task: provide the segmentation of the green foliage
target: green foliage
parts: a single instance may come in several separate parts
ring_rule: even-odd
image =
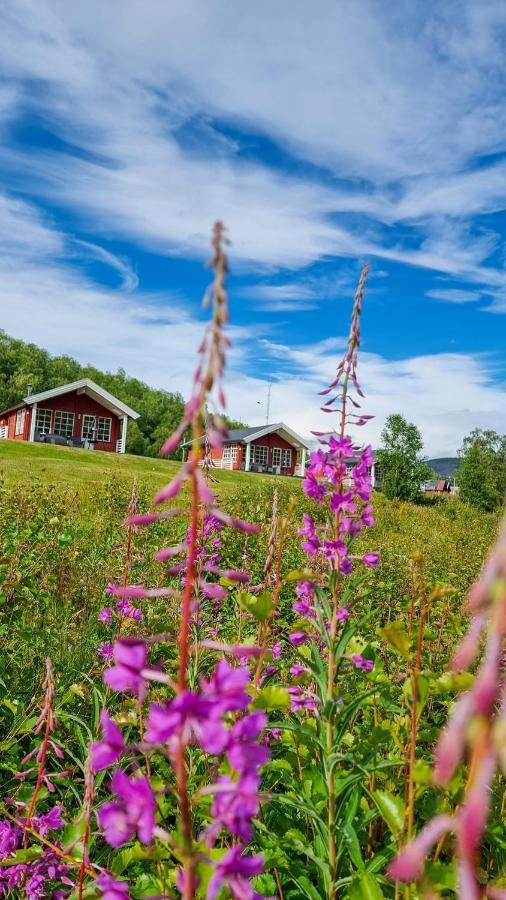
[[[462,447],[459,452],[461,459],[458,477],[461,499],[484,511],[492,511],[498,509],[502,504],[506,490],[506,436],[501,436],[491,430],[484,431],[477,429],[464,439]]]
[[[255,889],[275,897],[280,883],[286,900],[329,897],[328,828],[326,817],[329,782],[336,793],[337,897],[393,900],[395,889],[383,873],[405,834],[405,765],[413,697],[410,668],[417,643],[418,597],[413,597],[412,558],[424,554],[425,575],[430,589],[446,584],[451,588],[433,592],[424,639],[417,695],[418,734],[414,772],[417,830],[437,810],[457,807],[464,783],[460,774],[445,793],[436,791],[430,780],[434,741],[457,691],[469,688],[469,675],[446,673],[446,663],[467,622],[462,601],[492,541],[498,519],[457,501],[429,508],[375,497],[377,527],[357,539],[357,553],[379,549],[382,560],[377,572],[368,571],[349,587],[350,620],[339,636],[335,656],[339,703],[326,703],[325,675],[317,648],[290,648],[286,635],[301,624],[292,610],[297,580],[310,578],[297,531],[302,513],[312,508],[296,480],[241,476],[219,471],[218,493],[226,492],[227,513],[261,524],[261,532],[244,542],[230,529],[222,530],[222,562],[225,568],[248,566],[255,584],[263,583],[273,489],[278,489],[280,517],[293,507],[282,559],[283,580],[275,622],[283,649],[275,674],[266,678],[255,697],[255,706],[267,712],[270,730],[279,728],[280,738],[270,742],[272,755],[263,772],[264,807],[256,823],[252,852],[263,852],[267,869],[255,882]],[[32,733],[40,708],[40,678],[46,654],[53,658],[57,691],[57,738],[64,748],[64,760],[56,760],[55,797],[41,792],[41,809],[60,803],[67,826],[63,839],[77,859],[82,852],[82,800],[87,743],[96,738],[105,689],[96,652],[99,642],[111,638],[110,629],[97,621],[107,582],[121,577],[124,531],[120,525],[129,501],[131,480],[119,474],[68,485],[66,481],[26,478],[10,486],[0,485],[0,638],[3,650],[0,678],[1,796],[29,799],[36,774],[21,783],[15,776],[33,745]],[[92,828],[91,860],[128,880],[131,896],[176,896],[174,858],[168,848],[142,846],[135,840],[115,852]],[[252,644],[272,610],[272,592],[252,594],[237,587],[220,615],[220,640],[235,640],[240,628],[241,644]],[[161,572],[154,551],[184,538],[186,522],[176,518],[136,532],[131,581],[156,584]],[[179,619],[178,600],[162,598],[143,602],[146,632],[176,633]],[[163,789],[158,801],[168,830],[175,826],[175,800],[170,763],[161,755],[152,761],[154,783]],[[135,700],[107,695],[107,705],[131,745],[140,740]],[[504,860],[502,822],[497,811],[489,830],[482,863],[496,879]],[[446,848],[427,874],[436,891],[454,891],[454,871]],[[318,698],[318,713],[290,711],[287,686],[296,682]],[[191,747],[190,790],[195,797],[208,774],[203,754]],[[204,793],[194,806],[197,834],[210,823],[210,797]],[[147,509],[153,489],[148,471],[139,470],[139,510]],[[159,649],[161,664],[171,672],[178,659],[173,641]],[[96,780],[96,806],[109,799],[109,773],[102,773]],[[349,660],[355,652],[375,661],[373,672],[354,669]],[[211,657],[203,652],[192,676],[195,682],[210,669]],[[309,671],[294,679],[289,670],[296,661]],[[326,728],[332,728],[332,753],[326,751]],[[493,808],[501,810],[498,789],[493,797]],[[209,874],[202,865],[202,885]],[[80,460],[81,451],[66,458]]]
[[[423,443],[419,429],[413,424],[406,421],[402,415],[395,414],[388,417],[382,435],[383,448],[376,452],[376,460],[380,467],[382,478],[382,492],[390,499],[398,499],[408,501],[416,500],[419,496],[422,482],[434,475],[421,454]]]

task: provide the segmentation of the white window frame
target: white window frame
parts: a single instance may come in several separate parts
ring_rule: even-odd
[[[112,417],[101,417],[99,416],[97,420],[97,436],[96,440],[100,443],[108,443],[111,441],[112,423]],[[107,427],[107,431],[103,431],[105,427]]]
[[[268,463],[268,447],[265,445],[254,445],[254,462],[265,467]]]
[[[81,436],[83,440],[94,441],[97,427],[97,418],[95,415],[87,414],[83,414],[82,423]],[[86,420],[91,420],[91,429],[88,421]]]
[[[281,467],[282,449],[278,447],[274,447],[273,450],[273,466],[276,467]]]
[[[238,456],[238,449],[237,444],[226,444],[223,448],[223,452],[222,457],[223,461],[228,461],[237,462]]]
[[[23,435],[25,425],[26,409],[24,408],[17,411],[16,415],[15,426],[15,436]]]
[[[289,448],[284,448],[282,456],[282,468],[290,468],[292,464],[292,450]]]
[[[53,411],[49,408],[37,407],[35,425],[35,431],[40,434],[45,435],[49,434],[51,432],[51,428]],[[41,419],[44,419],[44,423],[41,425]]]
[[[62,410],[55,410],[54,415],[53,433],[66,438],[72,438],[74,431],[74,422],[75,416],[74,412]],[[59,420],[59,424],[57,424],[58,418]]]

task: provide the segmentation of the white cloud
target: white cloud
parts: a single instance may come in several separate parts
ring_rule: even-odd
[[[323,0],[317,14],[303,2],[272,4],[264,0],[239,12],[231,0],[187,0],[135,2],[109,3],[68,4],[57,0],[9,0],[0,38],[2,68],[16,84],[20,111],[31,108],[79,153],[44,150],[27,157],[6,146],[0,156],[11,177],[22,171],[16,186],[66,204],[90,231],[137,240],[158,252],[204,255],[210,223],[219,215],[230,227],[236,264],[270,267],[301,267],[325,256],[377,256],[462,276],[488,285],[504,276],[483,264],[495,247],[495,235],[474,233],[462,226],[461,216],[504,208],[502,163],[468,173],[461,169],[478,154],[495,153],[505,147],[500,36],[506,13],[495,1],[459,4],[450,17],[445,9],[422,11],[409,4],[393,8],[366,0],[338,8],[329,0]],[[323,181],[316,172],[295,177],[240,155],[241,139],[230,138],[214,128],[213,115],[250,130],[263,132],[304,159],[332,167],[341,177],[358,176],[349,186]],[[346,214],[359,212],[381,223],[410,222],[401,239],[372,225],[352,225]],[[197,125],[199,138],[188,145],[180,129]]]
[[[462,304],[475,302],[483,298],[480,292],[461,289],[443,288],[438,288],[436,289],[432,289],[426,292],[427,297],[445,302],[457,304]]]

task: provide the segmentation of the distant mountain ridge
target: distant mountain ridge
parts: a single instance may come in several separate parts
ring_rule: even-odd
[[[447,457],[445,458],[428,459],[427,463],[434,472],[442,479],[448,479],[454,477],[456,474],[460,464],[460,459],[457,457]]]

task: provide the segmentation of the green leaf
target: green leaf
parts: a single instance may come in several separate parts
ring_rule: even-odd
[[[290,582],[295,581],[303,580],[308,581],[317,580],[319,576],[307,568],[302,570],[293,570],[287,573],[284,577],[284,581]]]
[[[381,900],[384,896],[380,887],[374,876],[367,874],[363,874],[359,878],[355,878],[350,885],[348,889],[348,900]]]
[[[403,657],[407,659],[409,657],[410,645],[410,641],[409,636],[404,629],[402,622],[398,621],[389,622],[385,627],[379,629],[379,633],[392,649],[399,653]]]
[[[254,701],[253,706],[258,709],[283,709],[288,707],[289,703],[289,696],[287,688],[276,686],[268,686],[261,689]]]
[[[241,607],[245,609],[258,621],[264,622],[268,619],[274,607],[274,602],[272,594],[267,591],[254,595],[246,591],[239,591],[236,596],[237,601]]]
[[[381,815],[394,837],[398,837],[402,830],[405,813],[405,806],[404,801],[400,798],[387,791],[377,790],[371,794]]]

